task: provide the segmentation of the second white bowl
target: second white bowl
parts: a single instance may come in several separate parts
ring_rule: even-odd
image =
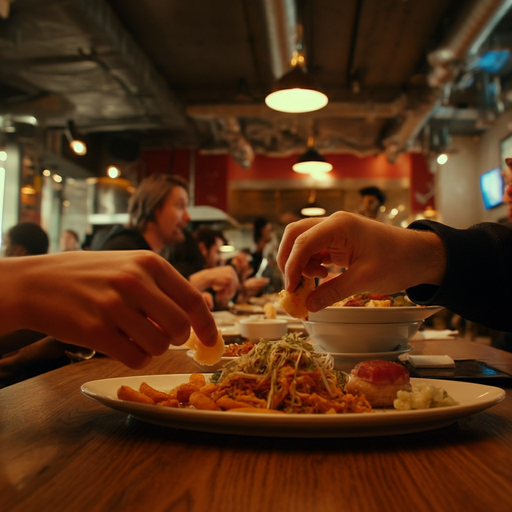
[[[341,323],[315,322],[303,322],[311,338],[325,351],[337,353],[372,353],[393,351],[399,346],[407,343],[414,335],[423,321],[401,323],[369,324],[362,323],[356,324]]]
[[[288,332],[288,324],[287,320],[281,319],[251,318],[247,318],[239,321],[241,336],[250,340],[258,340],[262,338],[269,340],[277,340],[283,337]]]

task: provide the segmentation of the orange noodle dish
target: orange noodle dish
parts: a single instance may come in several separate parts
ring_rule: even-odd
[[[312,345],[296,333],[291,333],[276,341],[260,340],[249,352],[228,363],[211,376],[207,384],[202,374],[191,374],[189,383],[182,384],[166,393],[155,390],[143,383],[139,392],[123,385],[118,391],[118,398],[163,406],[182,408],[194,408],[204,410],[265,413],[300,413],[318,414],[363,413],[372,411],[372,407],[363,395],[355,395],[345,392],[344,387],[348,378],[347,374],[334,370],[334,362],[331,355],[323,353],[315,353]]]

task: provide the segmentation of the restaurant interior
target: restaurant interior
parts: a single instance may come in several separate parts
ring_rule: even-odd
[[[4,259],[9,229],[22,222],[36,223],[48,234],[50,261],[65,263],[73,256],[92,263],[74,274],[84,294],[99,281],[104,286],[82,302],[79,315],[66,314],[75,305],[73,293],[54,295],[65,286],[56,270],[54,284],[44,289],[48,317],[59,315],[58,334],[27,329],[0,335],[0,512],[194,512],[211,511],[380,512],[509,512],[512,508],[512,354],[510,333],[464,319],[441,302],[412,301],[402,292],[389,296],[365,293],[316,311],[308,310],[306,293],[347,269],[331,265],[325,279],[302,279],[294,292],[287,291],[275,258],[286,226],[300,219],[329,216],[338,211],[363,214],[361,189],[377,187],[386,197],[374,216],[386,233],[412,233],[404,228],[420,220],[419,234],[433,219],[461,234],[480,222],[508,230],[512,209],[503,193],[511,174],[504,160],[512,155],[512,0],[0,0],[0,248]],[[248,252],[262,257],[255,279],[267,279],[247,300],[231,300],[226,308],[207,307],[185,279],[153,252],[64,252],[62,234],[70,229],[78,235],[77,249],[86,249],[114,226],[127,224],[129,200],[145,177],[172,174],[188,181],[189,233],[204,226],[223,231],[222,263]],[[458,283],[473,293],[493,271],[509,276],[506,257],[492,268],[481,268]],[[274,237],[266,253],[254,251],[253,228],[262,218]],[[502,311],[492,292],[465,308],[476,317]],[[35,281],[22,291],[42,295],[26,262],[30,257],[2,260]],[[146,367],[128,366],[104,347],[145,358]],[[382,270],[401,268],[402,255],[382,254]],[[217,345],[208,348],[198,339],[210,319]],[[446,290],[445,282],[436,276],[410,288]],[[441,234],[420,259],[434,268]],[[0,307],[9,309],[5,299],[19,290],[0,285]],[[147,267],[126,273],[126,254]],[[45,315],[23,310],[29,328]],[[201,290],[207,305],[223,288]],[[120,325],[139,326],[143,344]],[[174,345],[184,321],[187,343]],[[468,257],[488,247],[466,245]],[[511,326],[505,311],[498,325]],[[193,296],[195,304],[179,309]]]
[[[318,203],[328,215],[338,210],[357,211],[361,187],[378,185],[388,196],[380,220],[403,226],[418,218],[432,218],[456,227],[466,227],[480,221],[504,221],[508,217],[503,204],[487,209],[481,194],[480,176],[503,164],[503,157],[512,143],[512,65],[510,57],[512,12],[507,1],[434,0],[427,2],[386,0],[301,2],[285,1],[163,2],[152,0],[68,1],[2,0],[0,23],[0,84],[1,228],[4,232],[23,219],[40,223],[50,236],[50,252],[59,251],[59,234],[66,229],[76,230],[81,240],[101,226],[125,220],[126,199],[145,175],[174,172],[191,182],[192,217],[199,222],[217,223],[228,232],[237,250],[250,243],[250,227],[255,218],[265,216],[280,229],[310,203]],[[264,100],[281,77],[299,67],[327,97],[327,106],[310,112],[284,112],[268,107]],[[330,172],[297,173],[292,168],[309,150],[332,167]],[[76,139],[83,142],[83,151],[73,152],[69,143]],[[294,54],[304,58],[300,65],[291,65]]]

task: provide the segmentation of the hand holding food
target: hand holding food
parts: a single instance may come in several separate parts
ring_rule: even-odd
[[[216,343],[212,346],[206,346],[200,341],[195,333],[191,330],[190,336],[185,345],[193,350],[193,359],[203,365],[214,365],[220,361],[225,350],[225,343],[220,331],[218,331]]]
[[[217,328],[202,296],[163,258],[149,251],[74,251],[70,252],[25,258],[8,258],[0,261],[0,279],[5,290],[9,290],[9,297],[1,299],[0,334],[24,328],[48,334],[61,341],[93,349],[118,359],[129,367],[140,368],[149,363],[151,357],[163,354],[170,344],[181,345],[189,338],[191,325],[201,341],[210,346],[217,341]]]
[[[307,301],[308,311],[317,311],[354,294],[366,291],[382,294],[391,294],[419,284],[441,284],[446,265],[446,256],[444,247],[438,236],[433,232],[409,230],[380,223],[356,214],[338,212],[325,219],[305,219],[288,225],[285,230],[277,259],[278,264],[285,276],[285,290],[291,293],[296,289],[302,275],[309,277],[327,277],[326,265],[334,264],[347,269],[343,274],[323,283],[312,292]]]
[[[280,298],[278,304],[291,316],[306,321],[309,319],[309,312],[307,304],[309,296],[315,288],[315,280],[313,279],[302,276],[295,290],[291,292],[283,289],[279,294]]]

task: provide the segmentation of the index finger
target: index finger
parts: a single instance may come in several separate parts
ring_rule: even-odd
[[[303,273],[307,266],[319,269],[322,262],[327,261],[328,255],[324,250],[328,247],[332,237],[332,232],[326,226],[326,219],[320,219],[308,219],[290,226],[287,234],[286,230],[281,245],[278,258],[285,277],[285,288],[290,291],[295,290]]]
[[[284,274],[286,265],[296,239],[298,236],[320,222],[323,219],[304,219],[288,224],[286,227],[281,242],[280,242],[278,254],[276,260],[280,269]]]
[[[188,315],[192,328],[202,343],[208,346],[215,346],[218,336],[216,323],[207,305],[200,292],[194,288],[191,284],[168,263],[162,259],[163,268],[156,271],[154,276],[156,284],[162,291],[166,295],[174,302]]]

